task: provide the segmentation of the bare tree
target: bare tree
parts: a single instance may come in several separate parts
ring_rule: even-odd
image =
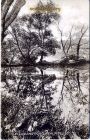
[[[74,53],[76,50],[76,55],[75,53],[76,59],[79,59],[80,53],[80,49],[82,45],[87,45],[88,43],[89,42],[85,39],[85,35],[88,29],[88,28],[84,26],[78,27],[80,28],[75,30],[74,27],[75,26],[72,26],[67,36],[64,35],[63,31],[59,28],[59,24],[57,27],[58,27],[58,30],[60,34],[60,45],[63,51],[66,58],[68,58],[69,55],[70,57],[70,50],[75,50]],[[66,39],[63,38],[65,37]]]
[[[87,43],[87,42],[82,44],[82,41],[84,36],[87,31],[88,28],[85,28],[83,25],[81,29],[80,28],[80,33],[78,41],[76,44],[77,50],[77,59],[79,59],[80,49],[80,48],[82,45]]]
[[[15,0],[17,1],[13,0],[2,0],[1,4],[2,8],[2,12],[1,16],[2,20],[2,42],[5,36],[5,32],[11,24],[16,18],[21,8],[25,3],[25,0]]]

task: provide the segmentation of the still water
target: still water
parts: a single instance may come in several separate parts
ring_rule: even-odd
[[[89,118],[89,67],[90,66],[86,65],[85,66],[70,68],[65,68],[55,67],[57,68],[30,67],[2,68],[2,137],[4,136],[3,135],[10,138],[29,139],[44,139],[42,138],[51,139],[61,139],[59,138],[74,139],[79,138],[81,139],[88,138]]]

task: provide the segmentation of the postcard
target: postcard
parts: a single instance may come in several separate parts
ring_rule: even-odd
[[[15,140],[38,139],[88,139],[90,134],[89,127],[90,129],[89,116],[89,62],[90,64],[89,55],[89,0],[2,0],[1,3],[1,139],[11,139]]]

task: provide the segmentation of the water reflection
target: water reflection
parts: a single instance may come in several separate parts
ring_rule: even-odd
[[[63,70],[59,68],[51,68],[47,69],[31,67],[27,67],[29,68],[6,68],[2,69],[2,131],[2,136],[6,138],[6,137],[13,138],[17,137],[21,139],[23,138],[26,139],[41,139],[46,138],[57,139],[64,138],[68,139],[79,138],[88,138],[88,111],[89,85],[88,81],[89,75],[88,68],[82,70],[82,67],[81,69],[65,68]],[[5,106],[7,108],[4,110]],[[16,133],[16,137],[15,135],[14,133]]]
[[[64,75],[62,87],[61,92],[61,96],[60,101],[63,101],[65,96],[68,98],[69,98],[70,102],[71,100],[74,105],[75,103],[74,99],[75,100],[78,101],[76,102],[82,104],[83,104],[83,105],[88,103],[87,98],[88,95],[86,93],[84,96],[84,94],[81,87],[80,79],[80,75],[79,71],[69,71],[67,69]]]

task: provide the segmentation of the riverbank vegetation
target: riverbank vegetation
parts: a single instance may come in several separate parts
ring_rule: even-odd
[[[88,29],[88,27],[83,26],[85,25],[81,25],[78,27],[73,26],[70,31],[66,34],[63,33],[63,30],[60,29],[59,24],[60,18],[61,18],[59,14],[54,12],[52,11],[44,13],[42,12],[35,12],[30,15],[26,15],[21,17],[17,17],[17,19],[12,23],[10,27],[6,32],[6,37],[3,38],[2,45],[2,66],[16,66],[23,65],[21,66],[34,65],[32,66],[39,65],[58,65],[62,66],[69,65],[80,65],[89,62],[83,56],[81,52],[81,49],[83,46],[86,47],[88,46],[88,41],[86,37]],[[55,56],[57,47],[60,51],[61,49],[63,54],[64,54],[62,59],[57,62],[49,62],[44,60],[44,57],[52,55]],[[54,36],[50,27],[53,23],[56,23],[56,25],[58,29],[60,41],[57,41]],[[39,7],[44,6],[50,5],[53,8],[51,9],[55,8],[55,5],[51,2],[52,3],[47,3],[47,5],[42,5],[44,4],[40,1],[37,6]],[[37,63],[38,58],[40,58],[38,62]]]

